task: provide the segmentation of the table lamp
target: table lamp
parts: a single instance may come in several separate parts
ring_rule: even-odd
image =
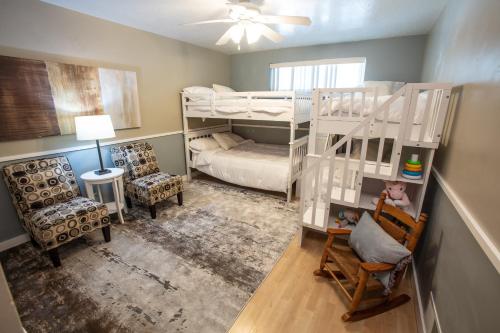
[[[76,136],[78,141],[85,140],[96,140],[97,151],[98,153],[100,165],[100,170],[96,170],[94,174],[101,175],[106,174],[112,171],[104,168],[101,153],[99,139],[114,138],[115,134],[111,120],[111,117],[108,115],[94,115],[92,116],[83,116],[75,117]]]

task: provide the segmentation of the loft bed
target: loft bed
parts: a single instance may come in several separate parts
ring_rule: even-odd
[[[320,154],[331,144],[330,140],[332,135],[346,135],[376,110],[385,104],[390,105],[385,112],[381,112],[371,121],[369,131],[369,138],[382,138],[392,140],[400,136],[400,130],[405,144],[436,149],[439,144],[443,125],[445,120],[447,103],[442,103],[443,99],[448,97],[450,85],[441,83],[417,83],[407,85],[390,95],[379,95],[377,87],[317,89],[313,91],[313,102],[315,106],[311,115],[309,153]],[[405,92],[410,85],[413,96],[406,96]],[[400,124],[405,123],[404,129]]]
[[[279,91],[275,92],[248,92],[198,93],[182,92],[182,105],[187,172],[188,180],[191,180],[191,168],[195,169],[225,181],[239,185],[273,191],[283,192],[287,194],[287,201],[291,200],[293,185],[301,175],[304,158],[307,154],[308,135],[296,139],[296,132],[298,125],[309,121],[312,107],[310,94],[291,91]],[[250,140],[239,142],[237,146],[230,149],[216,148],[212,147],[209,151],[201,151],[191,148],[194,140],[205,138],[213,138],[214,133],[232,132],[232,120],[249,120],[260,121],[289,122],[290,140],[288,145],[270,145],[256,143]],[[207,118],[227,120],[227,124],[205,128],[190,129],[188,118]],[[251,124],[247,126],[279,129],[287,127]]]

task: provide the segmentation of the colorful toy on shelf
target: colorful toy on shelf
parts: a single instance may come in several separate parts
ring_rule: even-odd
[[[404,169],[402,171],[402,176],[405,178],[415,180],[421,179],[423,175],[423,170],[421,162],[417,159],[419,158],[418,154],[412,154],[411,159],[410,159],[406,161]]]

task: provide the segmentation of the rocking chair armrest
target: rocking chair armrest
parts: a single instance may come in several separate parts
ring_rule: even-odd
[[[362,262],[360,265],[362,269],[370,273],[384,272],[387,271],[391,270],[396,266],[393,264],[384,263],[368,262]]]
[[[327,231],[328,235],[350,235],[352,231],[353,230],[347,229],[342,229],[332,228],[328,228]]]

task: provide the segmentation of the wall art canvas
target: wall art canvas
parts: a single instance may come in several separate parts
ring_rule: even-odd
[[[122,129],[140,127],[141,123],[136,73],[132,71],[51,62],[0,56],[0,141],[27,139],[47,136],[71,134],[75,133],[74,116],[110,114],[115,129]]]
[[[0,141],[28,139],[39,137],[60,135],[60,131],[53,101],[46,65],[43,61],[24,59],[9,57],[0,57]]]

